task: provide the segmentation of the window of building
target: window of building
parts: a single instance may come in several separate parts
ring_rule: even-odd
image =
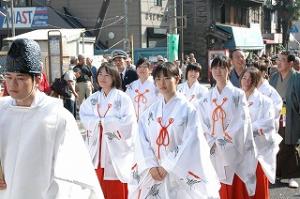
[[[162,6],[162,0],[155,0],[155,6]]]

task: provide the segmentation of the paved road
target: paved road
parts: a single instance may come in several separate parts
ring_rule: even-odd
[[[296,189],[294,189],[288,188],[287,184],[283,184],[283,183],[278,182],[275,184],[270,186],[270,198],[273,199],[300,199],[300,188]],[[300,186],[300,178],[296,179]]]

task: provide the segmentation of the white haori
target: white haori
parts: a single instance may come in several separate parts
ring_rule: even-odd
[[[203,134],[201,127],[198,123],[198,117],[196,111],[191,104],[180,94],[176,94],[166,105],[163,98],[160,99],[146,110],[139,122],[139,133],[136,140],[135,157],[135,162],[132,167],[132,172],[133,182],[137,185],[133,188],[129,189],[129,198],[146,198],[155,197],[163,199],[190,198],[219,198],[219,192],[220,185],[216,174],[209,158],[209,148]],[[168,173],[163,181],[155,181],[149,173],[149,168],[162,166]]]
[[[0,110],[4,117],[0,117],[0,157],[7,185],[7,189],[0,191],[0,199],[18,199],[22,198],[39,199],[93,199],[104,198],[89,156],[74,118],[62,105],[60,101],[54,98],[46,96],[44,93],[37,91],[34,101],[30,107],[15,106],[15,100],[10,97],[5,97],[0,99]]]
[[[202,122],[205,135],[210,148],[210,156],[219,178],[220,182],[225,184],[232,185],[233,179],[235,174],[238,175],[245,184],[249,195],[251,196],[255,194],[256,182],[256,151],[253,136],[249,111],[245,95],[243,91],[233,86],[231,82],[228,82],[220,94],[216,87],[212,88],[207,95],[198,101],[197,109],[202,118],[203,122]]]
[[[127,86],[126,92],[130,97],[134,106],[137,117],[138,120],[139,118],[142,114],[150,105],[156,101],[159,95],[158,91],[155,86],[154,84],[153,77],[149,76],[147,80],[143,83],[142,83],[140,79],[136,80]]]
[[[137,123],[134,108],[130,99],[123,91],[113,88],[106,97],[103,92],[99,91],[91,95],[88,99],[84,101],[80,108],[80,119],[87,130],[87,134],[85,142],[92,158],[95,169],[100,165],[104,170],[104,180],[120,180],[123,182],[129,182],[130,169],[133,158],[133,146],[134,136],[137,129]],[[102,138],[100,135],[100,122],[102,126]],[[101,144],[101,155],[100,152],[100,142]]]
[[[282,106],[283,104],[282,99],[278,92],[277,93],[276,89],[271,86],[267,80],[264,80],[262,84],[257,88],[259,92],[260,92],[271,99],[273,103],[274,111],[275,115],[275,119],[276,123],[275,122],[276,131],[278,131],[279,127],[280,111],[281,113]]]
[[[258,160],[261,165],[264,172],[268,179],[271,183],[275,183],[276,175],[276,157],[279,150],[279,144],[282,140],[281,136],[277,132],[275,126],[276,121],[275,120],[275,113],[273,104],[272,100],[261,93],[256,89],[255,89],[253,93],[248,97],[248,106],[250,110],[250,114],[252,123],[252,127],[254,136],[254,140],[257,148],[258,154]]]
[[[206,95],[208,92],[208,88],[207,88],[199,83],[198,81],[194,82],[192,86],[190,88],[187,82],[186,80],[186,82],[179,84],[177,88],[177,91],[185,96],[189,102],[190,102],[194,105],[196,105],[197,101],[198,100],[202,97]]]

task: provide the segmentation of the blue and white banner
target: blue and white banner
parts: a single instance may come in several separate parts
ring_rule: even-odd
[[[48,8],[46,7],[16,7],[15,9],[14,7],[15,24],[15,28],[30,28],[43,27],[47,27],[48,25]],[[11,16],[11,11],[8,7],[8,11],[2,8],[0,10],[1,11],[0,18],[0,28],[7,28],[7,23],[11,28],[11,20],[9,19],[8,23],[7,20],[6,22],[7,18],[6,16]]]

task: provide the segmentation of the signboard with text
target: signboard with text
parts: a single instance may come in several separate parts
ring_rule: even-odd
[[[15,24],[15,28],[28,28],[43,27],[47,27],[48,25],[48,8],[46,7],[15,7],[14,10]],[[9,27],[11,27],[11,21],[9,17],[8,19],[9,21],[7,22],[7,17],[2,15],[0,15],[0,28],[7,28],[7,23]],[[0,11],[8,16],[11,16],[11,12],[10,8],[6,9],[1,8]]]

